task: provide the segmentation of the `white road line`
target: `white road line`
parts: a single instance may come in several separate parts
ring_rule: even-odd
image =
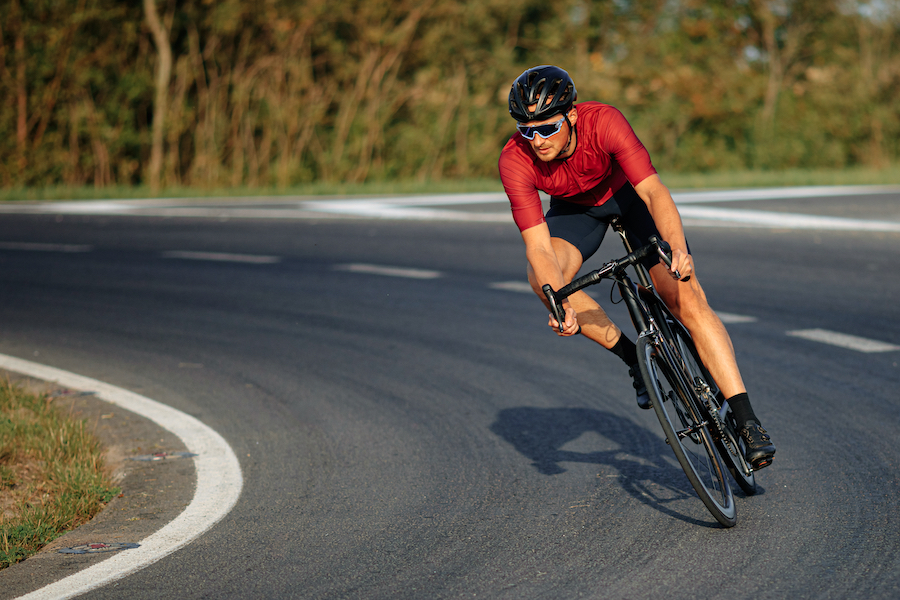
[[[882,342],[821,329],[789,331],[787,335],[806,339],[868,353],[885,352],[900,350],[900,346]],[[488,284],[490,288],[508,291],[526,293],[533,293],[531,287],[527,282],[517,281],[508,281]],[[756,317],[716,311],[722,322],[726,324],[752,323],[758,321]]]
[[[867,353],[887,352],[900,350],[900,346],[883,342],[822,329],[809,329],[805,330],[787,331],[787,335]]]
[[[756,322],[758,318],[750,316],[740,315],[719,311],[716,312],[722,322],[728,324],[745,323]]]
[[[508,210],[501,212],[470,212],[459,210],[446,210],[408,205],[401,199],[378,200],[368,199],[347,201],[317,201],[304,203],[304,207],[308,210],[324,214],[332,214],[358,218],[367,218],[409,220],[469,221],[474,222],[512,222],[511,214]]]
[[[20,600],[56,600],[70,598],[90,591],[122,578],[154,563],[190,543],[217,523],[229,513],[239,498],[243,483],[242,475],[238,459],[229,445],[219,434],[195,418],[173,408],[145,397],[100,381],[51,367],[0,354],[0,367],[12,371],[43,380],[56,382],[68,388],[95,391],[99,398],[149,419],[180,438],[189,452],[197,454],[194,460],[197,477],[193,500],[180,515],[160,530],[139,542],[141,547],[118,553],[103,561],[33,592],[20,597]]]
[[[507,281],[503,282],[497,282],[489,284],[489,287],[493,289],[516,292],[533,294],[534,292],[530,284],[526,281]]]
[[[245,263],[256,264],[270,264],[279,262],[281,258],[277,256],[256,255],[189,251],[166,251],[161,254],[165,258],[208,261]]]
[[[90,245],[78,244],[31,243],[29,242],[0,242],[0,250],[38,251],[45,252],[52,252],[75,253],[90,252],[94,247]]]
[[[533,294],[535,293],[527,281],[507,281],[505,282],[496,282],[488,285],[489,288],[518,293]],[[582,291],[591,297],[596,299],[601,294],[595,289],[586,289]]]
[[[127,200],[88,200],[82,201],[44,202],[36,205],[40,212],[55,212],[54,209],[62,209],[61,212],[65,214],[116,214],[122,211],[128,211],[134,203]]]
[[[474,194],[450,194],[427,196],[414,196],[383,198],[358,198],[350,200],[327,200],[302,202],[301,206],[307,210],[327,214],[337,214],[362,218],[429,220],[444,220],[490,222],[509,222],[512,216],[508,210],[499,213],[493,212],[469,212],[458,210],[443,210],[428,207],[446,205],[463,205],[497,203],[507,203],[506,194],[490,193],[478,193]]]
[[[435,195],[401,196],[386,198],[359,198],[351,200],[318,200],[302,202],[303,206],[319,209],[328,209],[336,206],[358,208],[360,204],[364,205],[378,203],[388,204],[392,206],[416,206],[480,204],[499,203],[504,204],[508,202],[507,196],[502,193],[495,193],[441,194]]]
[[[0,203],[0,213],[35,214],[99,214],[144,217],[238,218],[257,219],[307,219],[340,218],[505,223],[512,223],[505,193],[487,193],[431,195],[315,200],[299,196],[189,199],[177,198],[126,200]],[[900,194],[900,186],[877,186],[815,186],[679,192],[673,194],[686,222],[693,226],[734,227],[766,227],[770,228],[900,232],[900,221],[873,221],[822,216],[691,206],[704,203],[885,194]],[[462,206],[497,203],[503,210],[465,210]]]
[[[348,264],[336,265],[335,270],[347,271],[356,273],[408,278],[419,279],[436,279],[443,275],[438,271],[399,267],[357,263]]]
[[[698,191],[676,192],[671,195],[677,204],[743,201],[821,197],[869,195],[878,194],[900,194],[900,186],[806,186],[775,188],[761,188],[707,191]]]
[[[777,212],[689,206],[682,206],[678,208],[681,216],[695,226],[699,221],[707,221],[719,226],[725,223],[733,223],[779,229],[804,229],[881,232],[900,232],[900,222],[892,221],[880,221]]]
[[[523,293],[533,294],[534,293],[529,283],[525,281],[505,281],[501,282],[490,283],[488,287],[492,289]],[[738,323],[746,323],[758,321],[756,317],[735,314],[716,311],[723,323],[733,324]],[[590,295],[591,290],[586,290]]]

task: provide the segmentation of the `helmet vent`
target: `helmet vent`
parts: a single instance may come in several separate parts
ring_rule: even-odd
[[[546,119],[556,115],[568,112],[577,97],[577,93],[574,84],[566,71],[554,66],[541,66],[527,70],[515,81],[510,92],[509,101],[509,109],[512,116],[521,122]]]

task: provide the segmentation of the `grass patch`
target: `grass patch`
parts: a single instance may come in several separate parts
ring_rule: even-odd
[[[357,183],[317,182],[285,188],[245,187],[212,188],[196,187],[170,187],[155,196],[159,198],[218,198],[300,196],[371,196],[417,194],[446,194],[492,192],[500,193],[504,190],[498,178],[446,180],[434,182],[416,180]],[[793,169],[778,171],[737,171],[702,173],[662,172],[661,177],[669,188],[677,190],[804,186],[813,185],[900,185],[900,165],[879,169],[868,168],[824,169]],[[49,186],[8,189],[0,189],[0,202],[31,201],[141,199],[155,197],[146,186],[71,187],[65,186]]]
[[[353,184],[317,182],[285,188],[234,188],[168,187],[156,196],[163,198],[223,198],[277,196],[371,196],[402,194],[436,194],[494,192],[503,192],[498,178],[463,180],[445,180],[434,182],[416,180],[373,182]],[[900,165],[880,169],[866,168],[824,169],[819,170],[799,169],[776,171],[739,171],[704,173],[686,173],[666,172],[660,173],[665,184],[673,189],[714,189],[824,185],[879,185],[900,184]],[[111,199],[141,199],[154,197],[147,186],[78,187],[50,186],[13,189],[0,189],[0,201],[29,201]]]
[[[830,170],[790,169],[779,171],[740,171],[705,173],[662,173],[661,177],[668,187],[675,189],[713,189],[773,187],[852,185],[900,185],[900,166],[893,166],[885,169],[858,168],[834,169]]]
[[[103,462],[101,444],[87,429],[84,421],[71,418],[61,413],[48,396],[31,394],[8,382],[0,384],[0,570],[25,559],[62,534],[88,521],[120,491],[112,484]]]

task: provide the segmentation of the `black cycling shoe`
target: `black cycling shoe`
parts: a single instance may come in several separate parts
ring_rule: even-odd
[[[646,410],[651,408],[651,403],[647,389],[645,385],[638,365],[635,365],[629,368],[629,374],[633,380],[632,384],[636,391],[637,403],[640,408]]]
[[[758,470],[771,464],[776,449],[770,437],[765,429],[757,421],[748,421],[740,431],[740,435],[746,446],[746,459],[754,470]]]

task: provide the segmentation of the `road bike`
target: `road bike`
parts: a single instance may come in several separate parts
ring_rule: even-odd
[[[565,313],[561,305],[562,300],[578,291],[606,280],[614,280],[638,333],[637,346],[638,363],[654,410],[669,444],[692,486],[706,507],[719,523],[728,528],[736,525],[736,510],[728,473],[747,496],[758,491],[753,470],[744,457],[746,449],[729,406],[699,356],[689,332],[672,314],[654,290],[646,268],[639,262],[651,255],[657,255],[671,267],[671,251],[669,245],[655,236],[650,238],[650,243],[633,251],[621,224],[615,219],[610,223],[622,239],[629,255],[610,262],[555,291],[548,285],[542,286],[557,322],[563,323]],[[625,270],[631,265],[635,268],[640,284],[634,283]]]

